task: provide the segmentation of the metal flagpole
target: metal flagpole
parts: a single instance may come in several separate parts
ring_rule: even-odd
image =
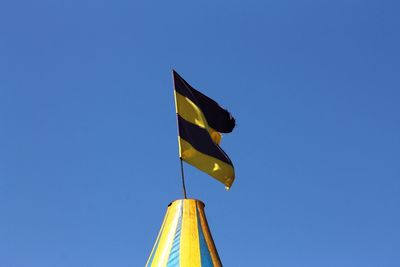
[[[182,179],[182,183],[184,198],[186,199],[187,197],[186,190],[185,181],[184,172],[183,165],[183,161],[181,157],[180,160],[181,171]]]
[[[185,199],[187,198],[185,182],[184,172],[183,165],[183,161],[180,155],[179,157],[180,161],[181,173],[182,181],[182,185],[184,197]],[[175,92],[175,85],[174,76],[173,74],[174,70],[172,70],[174,92],[175,106],[176,110],[177,128],[178,136],[179,138],[179,126],[178,113],[177,102]],[[179,139],[178,138],[178,143],[179,143]],[[179,152],[180,154],[180,151]]]

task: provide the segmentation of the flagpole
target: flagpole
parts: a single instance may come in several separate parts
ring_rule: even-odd
[[[186,199],[187,197],[186,190],[185,181],[184,172],[183,165],[183,161],[181,157],[180,159],[181,173],[182,179],[182,183],[184,198]]]
[[[185,200],[187,197],[185,182],[185,178],[184,174],[183,161],[180,154],[179,158],[180,160],[181,175],[182,181],[182,186],[184,198]],[[175,92],[175,85],[174,74],[174,70],[172,70],[172,76],[174,92],[174,96],[176,112],[177,128],[178,136],[179,138],[179,125],[177,104]],[[178,140],[179,148],[180,146],[179,142]]]

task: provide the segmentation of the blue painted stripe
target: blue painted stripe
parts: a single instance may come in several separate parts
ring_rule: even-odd
[[[158,248],[159,242],[160,241],[164,228],[166,220],[167,221],[169,214],[169,212],[168,212],[160,230],[159,234],[157,238],[156,243],[154,246],[154,248],[151,255],[150,254],[150,258],[147,264],[146,263],[146,267],[151,266],[152,262],[153,262],[154,256],[155,255]]]
[[[213,264],[211,255],[205,239],[201,225],[198,206],[196,204],[197,218],[198,228],[199,234],[200,250],[201,262],[201,266],[204,267],[211,267],[215,266]]]
[[[180,242],[182,223],[183,203],[183,201],[180,201],[180,209],[179,214],[178,221],[173,242],[172,246],[171,251],[168,258],[167,267],[179,267],[180,261]]]

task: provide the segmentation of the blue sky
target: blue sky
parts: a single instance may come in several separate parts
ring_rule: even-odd
[[[220,256],[225,266],[321,267],[400,266],[400,77],[399,1],[100,1],[1,1],[0,6],[0,267],[85,267],[144,266],[156,237],[168,203],[182,196],[181,189],[171,74],[174,67],[188,82],[229,109],[237,119],[237,129],[223,138],[222,146],[235,163],[237,179],[229,192],[218,182],[189,166],[185,166],[189,197],[202,199]]]

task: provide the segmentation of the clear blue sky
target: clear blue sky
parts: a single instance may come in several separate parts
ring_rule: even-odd
[[[223,139],[222,146],[235,163],[237,178],[230,192],[226,192],[223,185],[186,164],[188,195],[205,201],[208,219],[224,266],[322,267],[400,266],[400,22],[398,1],[101,1],[49,1],[0,1],[0,267],[104,267],[143,266],[150,252],[169,202],[182,196],[181,191],[171,73],[173,67],[191,84],[229,109],[237,119],[237,129]]]

